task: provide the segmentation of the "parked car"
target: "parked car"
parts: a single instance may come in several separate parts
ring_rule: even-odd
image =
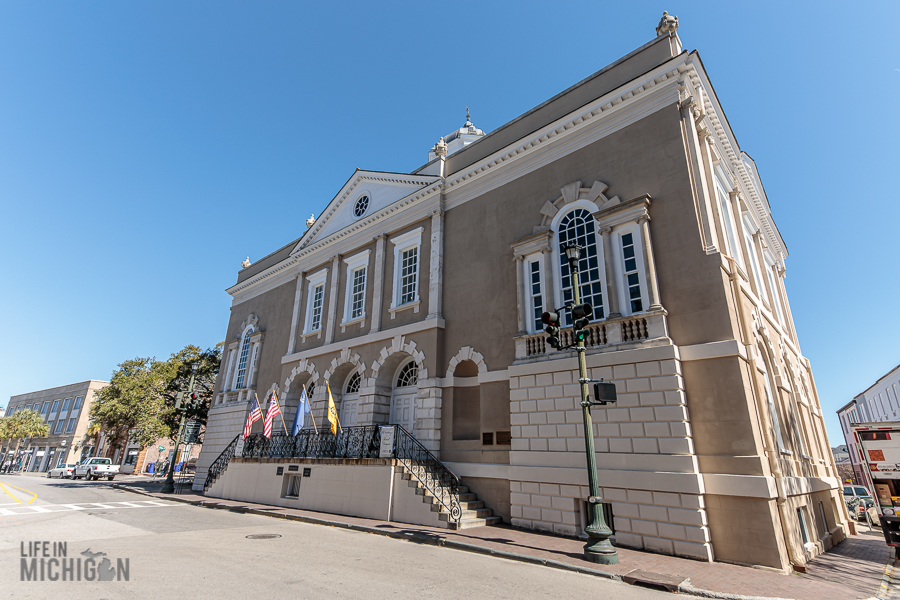
[[[865,487],[857,485],[850,485],[848,484],[843,486],[843,492],[845,501],[847,501],[852,497],[865,497],[872,498],[871,494]]]
[[[47,472],[47,478],[72,478],[73,472],[77,464],[61,464]]]
[[[111,482],[119,473],[120,465],[111,465],[112,461],[108,458],[87,458],[80,465],[76,466],[73,472],[73,479],[77,479],[82,477],[89,481],[93,479],[98,479],[105,476]]]

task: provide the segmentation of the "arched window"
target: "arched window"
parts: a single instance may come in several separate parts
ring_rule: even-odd
[[[345,392],[349,394],[358,393],[359,391],[361,380],[360,372],[356,372],[349,378],[346,387]]]
[[[238,367],[236,378],[235,389],[239,390],[244,388],[244,384],[247,378],[246,376],[250,353],[251,343],[250,337],[254,330],[252,327],[246,330],[244,334],[240,351]]]
[[[558,250],[561,281],[561,292],[563,305],[573,301],[573,279],[565,252],[565,247],[575,243],[582,248],[578,263],[581,299],[582,303],[589,303],[593,307],[595,320],[604,318],[602,267],[601,252],[598,248],[595,219],[587,209],[577,208],[566,214],[558,223]],[[571,325],[571,311],[564,311],[564,325]]]
[[[315,391],[316,386],[314,381],[311,381],[307,384],[306,389],[307,397],[311,399]]]
[[[417,365],[411,361],[404,366],[399,373],[396,382],[396,387],[407,387],[416,385],[418,373]]]

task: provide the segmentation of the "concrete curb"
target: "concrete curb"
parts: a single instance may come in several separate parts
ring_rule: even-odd
[[[895,570],[898,565],[898,561],[895,560],[892,555],[885,567],[884,574],[883,574],[879,591],[876,597],[879,600],[884,600],[888,597],[893,580]]]
[[[211,509],[228,510],[234,512],[264,516],[345,529],[428,545],[448,548],[475,553],[594,576],[622,582],[622,576],[617,574],[549,559],[494,549],[419,533],[406,533],[399,531],[387,531],[373,527],[298,515],[292,515],[248,508],[223,506],[204,500],[191,500],[174,497],[165,497],[126,485],[111,483],[110,487],[159,499],[164,499]],[[792,600],[786,598],[754,596],[717,592],[696,588],[686,582],[679,585],[676,593],[720,600]],[[660,586],[660,591],[667,591]]]

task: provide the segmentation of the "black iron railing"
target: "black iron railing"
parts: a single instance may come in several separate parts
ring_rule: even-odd
[[[394,449],[394,457],[414,476],[420,481],[427,491],[433,495],[441,506],[448,512],[450,521],[459,524],[461,517],[461,508],[459,498],[459,491],[460,483],[459,478],[444,465],[412,435],[401,426],[395,424]]]
[[[315,431],[311,430],[300,430],[295,437],[285,433],[274,433],[270,439],[259,433],[253,434],[245,440],[242,456],[246,458],[378,458],[381,440],[380,427],[373,426],[346,427],[335,435],[328,430]]]
[[[397,459],[421,484],[447,512],[451,522],[458,523],[462,517],[459,496],[460,480],[412,435],[400,425],[384,426],[371,425],[344,428],[335,435],[328,430],[301,430],[295,437],[285,433],[274,433],[270,439],[259,433],[252,434],[244,442],[240,456],[245,458],[380,458],[382,427],[393,427],[395,431],[391,457]],[[209,468],[203,490],[207,490],[226,468],[229,461],[235,454],[239,435],[220,455]]]
[[[232,441],[209,467],[204,484],[204,492],[208,489],[225,470],[234,454],[240,435],[238,435]]]

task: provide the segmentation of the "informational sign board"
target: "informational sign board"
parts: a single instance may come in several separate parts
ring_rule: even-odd
[[[381,442],[379,456],[381,458],[392,458],[393,456],[394,437],[396,428],[393,426],[380,426],[381,436]]]

